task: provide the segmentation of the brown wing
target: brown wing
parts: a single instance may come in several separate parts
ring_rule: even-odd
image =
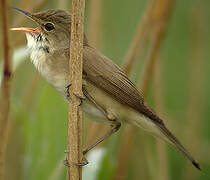
[[[162,122],[149,107],[145,105],[144,100],[140,93],[135,86],[122,71],[119,67],[110,60],[95,49],[89,46],[85,46],[84,48],[83,69],[83,73],[85,78],[89,81],[96,85],[98,87],[102,89],[109,94],[114,98],[121,103],[129,106],[135,109],[146,116],[151,118],[154,121],[162,124]]]
[[[177,139],[165,126],[163,122],[144,102],[143,98],[132,82],[128,78],[122,71],[119,67],[106,57],[104,56],[95,49],[86,45],[84,48],[83,69],[84,77],[88,80],[93,83],[98,87],[102,89],[112,96],[118,101],[123,104],[130,106],[151,119],[157,126],[161,131],[176,147],[179,150],[189,159],[196,168],[200,169],[198,162],[196,162],[190,154],[182,145]]]

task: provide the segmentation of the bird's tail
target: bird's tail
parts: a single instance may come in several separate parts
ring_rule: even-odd
[[[156,124],[157,126],[160,130],[167,138],[170,142],[172,144],[188,159],[192,162],[192,163],[197,169],[201,170],[199,163],[195,160],[192,156],[183,146],[179,141],[166,127],[163,123],[159,124],[160,123]]]

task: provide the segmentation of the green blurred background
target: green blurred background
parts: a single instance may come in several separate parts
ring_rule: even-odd
[[[152,180],[157,179],[186,180],[190,179],[203,180],[210,180],[210,98],[209,94],[210,88],[209,78],[210,60],[209,55],[210,43],[210,10],[210,1],[200,0],[176,0],[170,18],[168,28],[160,52],[161,71],[162,107],[162,114],[168,126],[200,163],[203,170],[199,173],[183,156],[168,145],[164,154],[167,164],[167,168],[160,168],[162,161],[157,152],[156,140],[138,129],[132,137],[133,145],[126,148],[132,148],[121,177],[115,175],[119,160],[119,155],[122,150],[123,134],[126,127],[123,126],[121,130],[106,141],[98,148],[103,148],[103,152],[94,167],[94,152],[89,160],[90,164],[85,167],[85,180],[133,179],[131,180],[145,179]],[[15,70],[13,77],[10,120],[9,144],[7,154],[7,180],[28,180],[65,179],[66,169],[61,162],[65,157],[64,151],[67,143],[67,125],[68,105],[57,92],[44,81],[30,62],[29,56],[24,57],[24,62],[18,57],[24,53],[19,48],[26,45],[25,35],[20,33],[12,36],[17,39],[14,50],[20,52],[14,59],[21,61]],[[101,0],[100,18],[99,49],[120,66],[136,30],[137,24],[147,4],[147,0]],[[35,12],[51,8],[70,9],[71,1],[37,1],[13,0],[11,4],[16,7]],[[138,77],[145,65],[146,53],[143,53],[138,59],[138,63],[132,74],[133,81],[137,83]],[[13,24],[20,22],[19,26],[35,26],[28,18],[21,22],[23,15],[13,12]],[[90,11],[97,11],[90,8],[90,0],[86,0],[86,6],[85,25],[87,34],[90,34]],[[154,107],[155,88],[152,80],[146,99],[149,104]],[[91,117],[84,117],[84,139],[91,130]],[[97,169],[92,175],[89,169],[90,167]]]

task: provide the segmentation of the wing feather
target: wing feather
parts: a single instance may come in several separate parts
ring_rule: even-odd
[[[97,86],[97,87],[102,89],[114,98],[119,102],[123,104],[127,105],[133,108],[151,119],[157,123],[161,123],[162,125],[162,121],[145,103],[143,97],[132,82],[131,82],[123,71],[115,64],[109,59],[103,55],[95,49],[89,46],[85,46],[84,48],[83,67],[83,73],[85,78],[89,81]]]
[[[121,103],[129,106],[133,108],[151,119],[157,126],[161,131],[176,148],[182,152],[184,156],[188,158],[196,168],[200,169],[199,163],[195,161],[191,155],[182,145],[177,139],[166,127],[163,122],[145,103],[143,97],[132,82],[128,78],[122,71],[119,67],[110,60],[95,49],[88,46],[86,46],[84,50],[83,69],[84,77],[88,80],[93,83],[98,87],[102,89],[114,98]]]

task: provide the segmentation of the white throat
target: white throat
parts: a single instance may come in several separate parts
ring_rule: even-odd
[[[46,58],[46,56],[49,52],[49,48],[46,44],[46,42],[44,42],[42,37],[41,34],[27,33],[26,34],[27,42],[27,46],[31,52],[31,61],[41,74],[42,72],[42,65]]]
[[[46,45],[48,45],[47,41],[43,39],[42,35],[43,36],[44,35],[32,33],[26,33],[27,43],[28,48],[32,50],[43,49],[44,46],[45,48],[49,46]]]

